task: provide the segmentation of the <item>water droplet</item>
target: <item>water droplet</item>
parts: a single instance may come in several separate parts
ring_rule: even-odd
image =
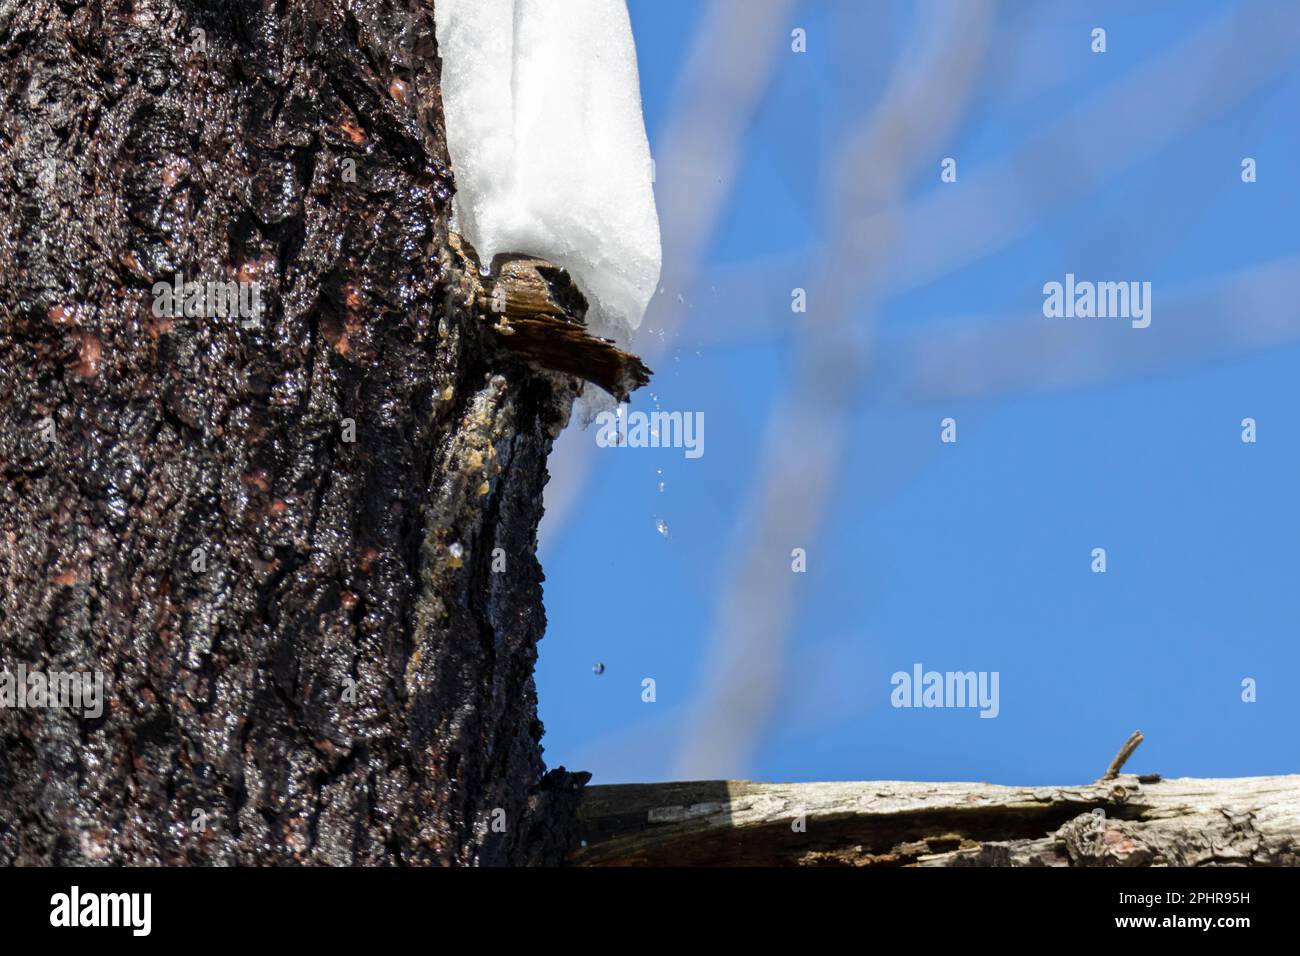
[[[605,665],[601,662],[597,662],[592,668],[593,673],[598,676],[604,673],[605,669]]]
[[[658,484],[658,491],[662,494],[665,489],[665,484],[662,480]]]
[[[464,552],[463,546],[458,542],[454,542],[449,546],[448,550],[452,557],[458,559],[463,556]]]
[[[656,519],[656,528],[660,535],[665,538],[669,538],[669,529],[667,523],[661,518]]]

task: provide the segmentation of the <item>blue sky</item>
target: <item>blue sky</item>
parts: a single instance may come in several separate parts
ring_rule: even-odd
[[[770,575],[789,574],[790,547],[806,548],[809,568],[793,582],[794,611],[745,752],[693,775],[762,779],[970,779],[1035,784],[1093,780],[1133,728],[1147,735],[1130,768],[1178,777],[1295,773],[1300,756],[1300,588],[1299,304],[1300,206],[1300,8],[1276,4],[1120,3],[996,5],[957,119],[906,165],[882,292],[848,307],[843,322],[870,359],[835,411],[845,424],[843,457],[814,534],[754,558]],[[597,783],[674,779],[692,739],[714,732],[698,708],[731,669],[717,653],[720,595],[735,577],[747,497],[762,479],[764,434],[789,397],[803,318],[790,313],[790,289],[815,286],[818,267],[835,257],[836,159],[916,60],[911,44],[925,28],[912,3],[795,2],[769,41],[773,69],[740,143],[739,158],[695,278],[659,298],[684,318],[632,408],[704,412],[707,450],[695,461],[675,449],[587,448],[577,503],[542,524],[541,546],[548,623],[537,673],[547,764],[592,771]],[[704,0],[630,0],[648,132],[656,155],[683,102],[682,73],[701,39]],[[1138,331],[1119,319],[1045,319],[1042,286],[1069,273],[1088,279],[1152,282],[1153,325]],[[968,709],[891,708],[890,675],[918,663],[938,671],[999,671],[1001,713],[993,720]],[[553,471],[582,443],[594,446],[596,429],[565,434]],[[956,157],[958,182],[939,183],[939,162]],[[944,417],[957,419],[957,444],[938,441]],[[1090,572],[1092,548],[1107,549],[1107,573]],[[1241,419],[1257,419],[1258,442],[1241,442]],[[1241,182],[1240,160],[1257,160],[1258,182]],[[808,52],[789,50],[794,27],[807,30]],[[1107,52],[1091,52],[1090,31],[1107,29]],[[1257,680],[1258,701],[1242,702],[1242,679]],[[807,447],[796,437],[786,451],[796,467]],[[645,677],[655,680],[655,702],[641,700]]]

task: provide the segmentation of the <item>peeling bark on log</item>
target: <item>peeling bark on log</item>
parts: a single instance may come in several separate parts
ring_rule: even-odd
[[[443,123],[431,1],[329,0],[208,4],[175,0],[0,0],[0,666],[106,672],[106,712],[93,721],[64,710],[0,709],[0,864],[341,864],[550,862],[579,778],[558,771],[544,780],[532,669],[544,625],[535,537],[550,445],[567,418],[577,382],[534,370],[498,345],[481,306],[482,285],[453,250],[448,228],[452,186]],[[260,286],[261,324],[248,329],[236,318],[157,317],[152,286],[179,274],[192,281],[255,280]]]
[[[579,810],[579,838],[585,842],[570,857],[578,865],[1035,866],[1300,866],[1300,776],[1155,781],[1123,775],[1115,779],[1077,787],[1020,788],[974,783],[861,782],[785,784],[721,781],[590,787],[584,792]]]

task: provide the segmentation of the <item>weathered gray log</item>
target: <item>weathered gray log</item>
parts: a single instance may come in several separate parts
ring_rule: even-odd
[[[726,781],[587,787],[579,809],[580,846],[570,858],[579,865],[1100,866],[1233,866],[1300,865],[1300,776],[1164,780],[1122,774],[1114,779],[1076,787],[1013,787],[976,783],[856,782],[774,784]]]

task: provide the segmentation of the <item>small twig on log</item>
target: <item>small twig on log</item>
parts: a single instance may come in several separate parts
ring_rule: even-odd
[[[1144,738],[1140,730],[1136,730],[1129,738],[1119,751],[1099,781],[1105,781],[1117,778],[1121,770],[1138,746],[1143,742]]]

